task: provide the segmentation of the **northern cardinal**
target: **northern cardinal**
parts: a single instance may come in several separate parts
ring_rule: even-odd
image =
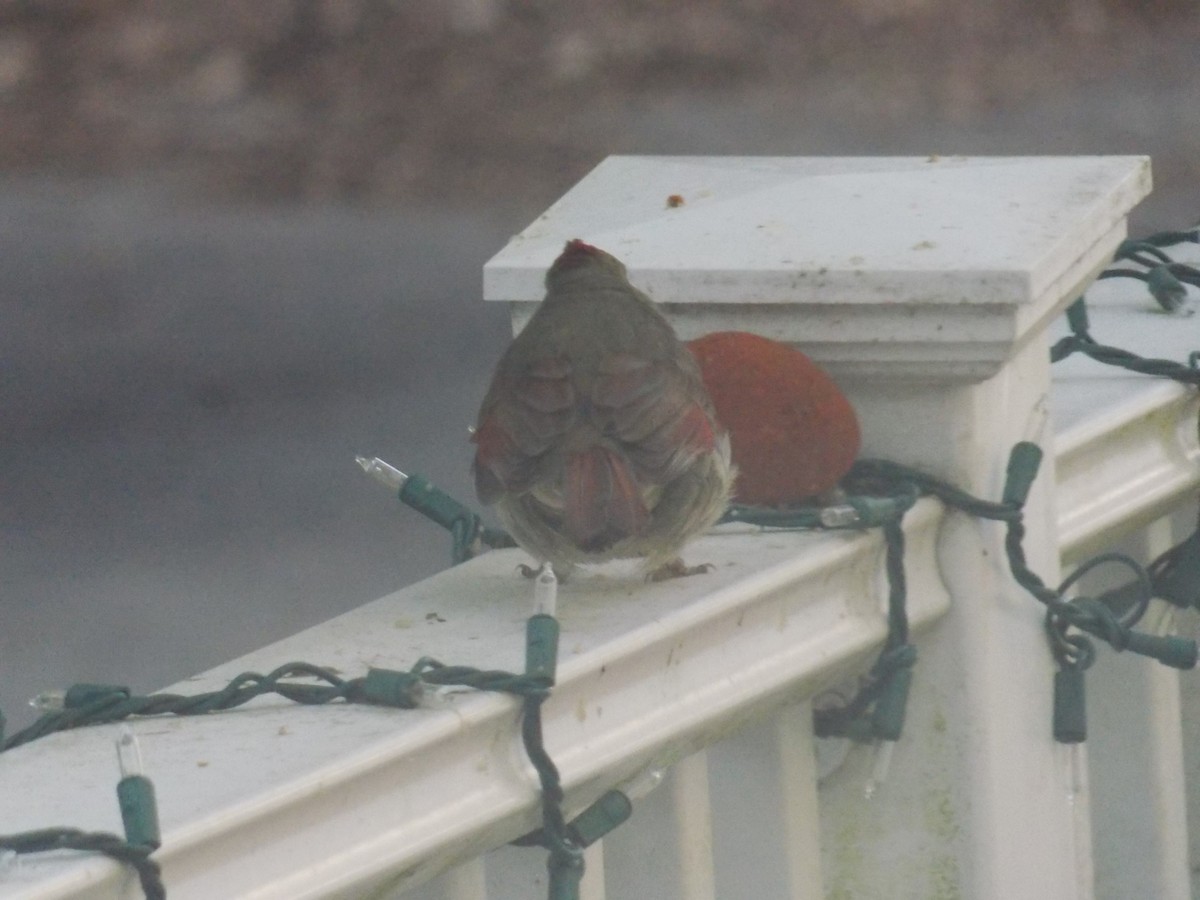
[[[708,566],[686,567],[678,555],[686,541],[711,527],[725,511],[736,472],[731,464],[729,437],[717,421],[696,362],[651,301],[628,282],[624,265],[609,254],[578,239],[570,241],[546,274],[546,299],[499,361],[471,440],[477,445],[472,472],[480,501],[495,506],[498,518],[518,544],[540,562],[548,562],[562,579],[578,564],[643,556],[649,579],[655,580],[704,571]]]

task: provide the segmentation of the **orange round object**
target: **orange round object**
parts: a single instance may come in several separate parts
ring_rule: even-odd
[[[853,407],[831,378],[806,355],[785,344],[745,332],[717,332],[687,343],[699,364],[704,381],[720,421],[730,434],[733,461],[739,468],[734,500],[742,504],[775,506],[798,505],[834,487],[853,464],[860,446],[860,431]]]

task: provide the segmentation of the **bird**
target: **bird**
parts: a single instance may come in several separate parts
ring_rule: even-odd
[[[629,282],[625,266],[612,255],[579,239],[572,239],[547,271],[545,299],[499,360],[472,433],[475,452],[472,468],[476,492],[519,546],[565,581],[578,565],[640,557],[647,580],[656,581],[708,571],[711,565],[686,566],[679,555],[686,541],[712,527],[727,508],[736,472],[731,460],[729,435],[718,421],[696,361],[651,300]],[[521,566],[526,576],[539,570]]]

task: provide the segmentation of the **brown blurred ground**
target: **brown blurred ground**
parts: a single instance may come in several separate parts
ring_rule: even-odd
[[[418,198],[477,205],[517,199],[520,208],[537,212],[607,154],[669,147],[672,152],[872,153],[877,152],[1037,152],[1037,141],[967,140],[971,146],[928,146],[937,136],[977,135],[1020,109],[1044,109],[1045,127],[1032,126],[1048,152],[1085,152],[1057,132],[1115,117],[1091,152],[1153,151],[1160,183],[1196,182],[1200,168],[1189,121],[1195,102],[1174,110],[1180,134],[1168,135],[1119,109],[1072,110],[1075,95],[1135,81],[1170,105],[1174,88],[1196,85],[1193,70],[1200,19],[1188,1],[988,0],[696,0],[690,3],[521,0],[226,0],[169,4],[154,0],[0,2],[0,168],[13,172],[92,174],[155,173],[204,196],[259,200],[343,200],[389,205]],[[671,142],[672,117],[681,109],[691,111],[692,129]]]

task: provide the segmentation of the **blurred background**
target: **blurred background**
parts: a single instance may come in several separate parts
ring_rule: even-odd
[[[449,564],[449,539],[357,470],[354,453],[376,454],[471,501],[467,431],[508,333],[506,310],[480,301],[482,263],[609,153],[837,155],[1018,154],[1150,154],[1157,188],[1134,216],[1133,231],[1188,226],[1200,217],[1199,12],[1190,0],[703,0],[685,4],[636,0],[212,0],[203,4],[126,0],[0,0],[0,706],[15,728],[33,717],[23,702],[39,691],[80,681],[115,681],[148,692],[430,575]]]

